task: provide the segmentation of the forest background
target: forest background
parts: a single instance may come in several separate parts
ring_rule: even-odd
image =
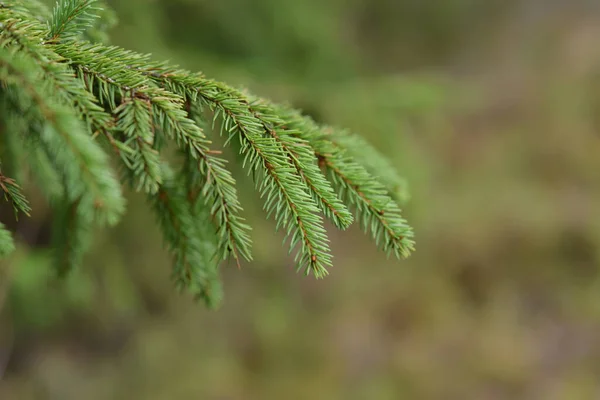
[[[127,218],[117,228],[100,234],[84,267],[65,282],[54,281],[49,267],[47,213],[40,211],[22,224],[30,245],[21,245],[10,265],[3,265],[0,286],[0,399],[379,399],[591,399],[600,397],[600,89],[600,3],[588,0],[130,0],[111,2],[121,22],[110,31],[113,43],[154,55],[278,101],[287,101],[321,121],[345,127],[360,133],[384,153],[410,184],[412,198],[403,211],[416,232],[417,251],[407,262],[388,261],[355,229],[341,233],[331,231],[335,265],[328,279],[318,281],[298,275],[256,198],[242,199],[254,229],[255,263],[223,267],[226,300],[218,311],[210,311],[171,290],[168,259],[152,217],[139,206],[144,200],[131,193]]]

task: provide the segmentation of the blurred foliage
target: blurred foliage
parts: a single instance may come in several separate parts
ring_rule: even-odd
[[[479,1],[472,0],[230,1],[176,0],[133,0],[113,3],[121,21],[112,34],[116,43],[172,60],[279,100],[288,100],[324,122],[350,127],[380,148],[409,180],[413,199],[405,212],[417,231],[418,251],[407,263],[387,262],[354,231],[332,236],[337,267],[324,282],[300,278],[261,218],[260,207],[247,190],[246,202],[257,240],[255,264],[225,270],[226,304],[217,312],[208,312],[171,292],[166,257],[149,216],[135,205],[141,200],[131,195],[130,213],[118,229],[104,233],[85,269],[63,284],[43,275],[44,215],[35,214],[20,231],[24,240],[43,248],[23,246],[2,276],[12,280],[0,321],[0,352],[0,373],[5,353],[11,357],[0,384],[1,399],[309,399],[591,399],[600,397],[600,173],[600,14],[596,2],[563,0]]]

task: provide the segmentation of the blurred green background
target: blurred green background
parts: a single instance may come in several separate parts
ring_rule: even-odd
[[[24,244],[10,264],[4,265],[0,290],[0,399],[215,399],[600,399],[600,2],[587,0],[114,0],[120,23],[111,33],[114,43],[174,62],[278,101],[288,101],[321,121],[358,131],[381,150],[410,182],[412,199],[403,212],[416,229],[417,251],[407,262],[387,261],[356,228],[342,233],[330,230],[336,265],[324,281],[298,276],[246,180],[238,174],[248,216],[254,226],[255,261],[239,270],[233,265],[223,266],[226,298],[221,309],[213,313],[174,292],[169,281],[169,263],[152,218],[136,195],[130,195],[129,215],[117,229],[100,233],[84,268],[64,282],[53,280],[48,265],[46,205],[34,203],[37,213],[19,228]]]

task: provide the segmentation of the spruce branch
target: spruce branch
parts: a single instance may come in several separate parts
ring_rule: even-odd
[[[192,74],[157,63],[145,66],[149,57],[112,47],[104,50],[101,54],[119,54],[119,58],[130,71],[136,71],[151,78],[158,83],[186,98],[202,110],[206,107],[213,112],[215,121],[221,120],[222,134],[228,134],[227,144],[233,137],[238,137],[241,145],[241,151],[245,156],[245,162],[251,171],[256,172],[262,169],[265,173],[259,176],[256,181],[262,197],[268,197],[264,207],[269,216],[274,213],[278,228],[282,226],[286,229],[286,238],[291,236],[290,252],[300,242],[301,246],[296,258],[298,271],[304,269],[306,273],[312,272],[319,278],[327,274],[326,267],[332,264],[325,230],[314,201],[308,193],[310,183],[313,192],[324,205],[326,212],[339,227],[346,227],[351,219],[341,202],[333,199],[327,188],[329,184],[323,179],[318,177],[309,166],[307,151],[302,154],[307,165],[302,164],[297,155],[290,150],[293,146],[298,152],[301,144],[285,134],[287,141],[285,147],[269,125],[276,120],[270,122],[250,106],[249,100],[239,92],[218,82],[203,78],[201,74]],[[303,174],[297,175],[297,168],[303,168]],[[96,51],[100,51],[100,47],[96,46]],[[293,166],[287,161],[292,160]]]
[[[26,16],[30,15],[34,19],[43,22],[47,21],[52,15],[50,8],[45,4],[38,0],[22,0],[18,2],[0,2],[0,8],[9,8],[9,7],[18,12],[22,15]]]
[[[360,164],[385,187],[388,193],[394,200],[400,204],[406,203],[410,198],[407,181],[397,173],[396,169],[387,158],[382,155],[374,146],[360,136],[345,130],[337,129],[327,129],[328,139],[341,151],[345,153],[356,162]]]
[[[129,92],[152,105],[155,124],[193,158],[197,160],[197,168],[203,175],[204,184],[201,189],[205,201],[211,203],[220,237],[219,251],[223,259],[231,255],[237,260],[241,257],[251,261],[251,241],[248,233],[249,227],[240,215],[242,209],[238,199],[234,180],[230,173],[224,166],[224,160],[220,159],[209,147],[211,143],[206,137],[200,128],[188,115],[183,97],[152,84],[144,74],[121,64],[122,49],[82,43],[71,43],[67,45],[55,45],[56,52],[67,58],[83,75],[96,80],[100,86],[98,98],[110,107],[114,107]]]
[[[187,182],[190,191],[188,195],[190,202],[196,203],[203,198],[205,204],[211,207],[211,214],[217,225],[220,239],[219,252],[223,260],[232,255],[239,264],[239,256],[249,261],[252,259],[250,254],[251,242],[249,234],[250,227],[246,224],[241,216],[242,207],[238,199],[234,178],[225,167],[225,160],[218,157],[218,152],[210,149],[211,142],[207,139],[199,126],[191,119],[187,117],[187,112],[181,107],[185,106],[178,99],[168,102],[159,97],[153,101],[158,111],[158,125],[165,131],[169,133],[171,139],[175,139],[178,145],[188,156],[188,166],[187,173],[196,178]]]
[[[324,265],[330,265],[330,258],[324,229],[310,198],[306,194],[302,185],[286,165],[284,151],[273,138],[263,138],[261,125],[248,109],[246,101],[229,98],[229,88],[219,87],[217,82],[203,79],[199,81],[198,75],[183,77],[177,75],[174,68],[167,72],[158,63],[147,70],[135,64],[140,61],[146,57],[122,51],[119,60],[127,59],[129,69],[146,73],[157,81],[166,83],[170,89],[175,88],[190,101],[196,101],[213,111],[216,121],[222,117],[222,132],[230,132],[230,137],[237,136],[242,144],[242,151],[246,156],[245,160],[250,162],[250,170],[255,172],[266,167],[263,181],[256,179],[263,197],[267,195],[266,209],[269,215],[276,211],[277,227],[282,225],[287,227],[287,236],[291,235],[294,224],[297,228],[292,239],[292,248],[303,238],[302,251],[297,257],[299,267],[308,266],[306,272],[314,271],[316,276],[323,276],[326,272]],[[276,198],[283,199],[287,208],[279,206],[274,202]],[[120,52],[115,48],[109,48],[109,52]]]
[[[187,117],[186,111],[181,108],[183,104],[178,101],[167,102],[160,98],[156,98],[153,102],[158,110],[159,125],[166,131],[189,156],[193,161],[194,173],[199,172],[201,176],[195,175],[197,179],[190,186],[189,200],[193,203],[201,198],[205,198],[205,202],[211,209],[211,214],[216,222],[220,239],[219,250],[223,260],[232,255],[239,262],[240,255],[247,260],[251,260],[250,250],[251,244],[248,232],[250,229],[240,214],[242,210],[238,197],[234,179],[230,173],[225,167],[225,161],[216,156],[219,153],[209,148],[210,142],[195,122]]]
[[[245,139],[244,129],[253,129],[264,137],[269,136],[274,139],[279,146],[280,154],[286,154],[293,165],[295,155],[289,149],[294,146],[288,138],[288,146],[284,147],[279,136],[269,127],[273,124],[255,108],[269,109],[265,104],[251,104],[250,100],[238,91],[220,83],[204,78],[198,74],[188,74],[175,68],[169,68],[159,63],[143,66],[149,62],[149,56],[141,55],[114,47],[109,47],[103,50],[100,46],[95,46],[96,56],[108,53],[118,56],[130,73],[138,72],[149,77],[155,82],[210,109],[215,113],[215,120],[223,119],[223,126],[230,124],[223,132],[227,132],[229,142],[235,135]],[[334,174],[338,179],[333,182],[338,186],[345,187],[359,199],[357,212],[362,219],[361,224],[366,231],[370,231],[378,244],[385,235],[387,245],[381,245],[388,254],[393,253],[397,256],[406,257],[413,249],[411,229],[404,230],[407,226],[405,220],[400,217],[400,210],[394,202],[387,204],[385,198],[389,196],[386,189],[361,166],[351,160],[348,167],[359,167],[352,176],[368,189],[356,191],[357,183],[350,180],[350,176],[342,176],[342,170],[336,168],[339,174]],[[322,135],[323,129],[313,123],[296,125],[295,133],[287,131],[293,128],[296,115],[289,115],[293,123],[283,123],[283,137],[295,136],[298,140],[307,142],[314,150],[314,145],[308,138],[315,135]],[[311,180],[306,180],[306,167],[304,173],[299,175],[303,181],[303,189],[313,193],[314,200],[321,206],[321,210],[335,222],[335,215],[331,210],[331,204],[323,201],[324,196],[314,196],[316,185],[311,188]],[[304,239],[303,250],[311,251],[312,247],[306,231],[298,226],[297,234],[292,239],[292,246],[297,243],[299,237]],[[241,110],[247,111],[243,123],[231,122]],[[251,147],[244,147],[242,142],[242,150],[246,155],[246,160],[252,159],[252,153],[245,152]],[[338,153],[344,153],[343,148],[325,140],[326,145],[334,145]],[[321,247],[328,252],[327,243],[321,243]],[[310,254],[306,259],[315,260],[315,254]],[[283,220],[281,217],[277,217],[278,227]],[[269,213],[271,205],[267,202],[266,208]],[[323,273],[324,268],[315,267]],[[343,228],[344,223],[335,223]],[[382,217],[387,212],[390,216]],[[237,110],[231,110],[237,105]],[[250,170],[258,171],[256,167]]]
[[[116,222],[125,206],[119,182],[113,175],[107,151],[116,155],[122,172],[121,180],[146,194],[173,260],[172,278],[179,289],[186,289],[210,305],[215,305],[222,295],[218,271],[219,262],[228,258],[252,260],[250,228],[244,220],[234,177],[202,127],[212,123],[225,139],[225,145],[235,145],[260,194],[268,217],[274,216],[277,230],[283,229],[298,270],[323,278],[332,260],[322,214],[338,228],[345,229],[356,219],[386,253],[405,258],[414,248],[412,231],[402,216],[396,201],[405,200],[404,183],[378,151],[358,136],[339,130],[320,126],[294,110],[274,104],[195,73],[152,60],[150,56],[107,45],[92,43],[83,40],[103,41],[112,18],[103,3],[90,0],[59,0],[51,14],[36,0],[0,2],[0,123],[10,126],[0,139],[0,156],[4,161],[5,173],[17,177],[23,159],[55,211],[54,239],[58,272],[63,275],[81,263],[92,237],[93,227],[101,221]],[[30,212],[14,180],[0,174],[0,189],[18,210]],[[166,161],[169,141],[178,146],[177,168],[170,169]],[[11,236],[0,224],[0,253],[12,247]]]
[[[189,289],[197,299],[202,299],[210,306],[218,304],[221,296],[221,290],[217,272],[218,264],[215,257],[216,243],[214,232],[206,227],[211,225],[205,215],[195,216],[186,197],[185,186],[176,179],[174,175],[167,166],[162,164],[165,181],[161,186],[157,196],[149,196],[148,198],[163,234],[167,246],[173,257],[173,268],[172,277],[179,290]]]
[[[20,88],[22,110],[32,106],[37,120],[45,123],[39,134],[39,138],[54,156],[54,162],[61,167],[71,189],[68,197],[72,201],[83,196],[82,203],[97,213],[98,218],[112,224],[117,222],[125,207],[119,184],[112,174],[105,154],[87,134],[84,128],[69,109],[62,106],[60,100],[56,99],[35,60],[22,53],[13,53],[0,48],[0,80],[9,85],[13,85]]]
[[[93,26],[96,18],[99,17],[94,13],[100,10],[95,6],[96,0],[58,0],[53,10],[51,19],[48,22],[48,28],[49,32],[46,39],[50,42],[55,42],[61,40],[68,40],[75,39],[87,29]]]
[[[14,179],[7,177],[3,175],[0,168],[0,189],[3,193],[6,201],[10,201],[13,207],[16,217],[20,211],[21,212],[30,217],[31,208],[28,201],[21,191],[21,187],[18,185]]]
[[[128,155],[132,151],[124,144],[113,139],[114,129],[114,123],[110,114],[106,113],[92,94],[81,85],[73,71],[64,63],[64,59],[41,44],[45,35],[44,25],[22,21],[18,19],[20,14],[13,12],[4,22],[4,30],[0,32],[0,47],[14,46],[38,61],[38,65],[43,69],[44,76],[52,85],[53,93],[60,97],[65,105],[74,106],[91,130],[94,136],[101,133],[111,146],[117,146],[122,154]]]
[[[322,212],[340,229],[346,229],[353,221],[352,215],[347,208],[336,195],[332,187],[318,168],[317,159],[313,150],[307,141],[300,137],[301,132],[292,132],[286,125],[286,121],[279,117],[267,103],[259,99],[255,99],[251,104],[251,109],[256,117],[261,121],[265,133],[279,142],[288,155],[290,162],[309,189],[314,201],[318,204]]]
[[[303,116],[296,111],[281,107],[280,112],[288,116],[291,127],[295,128],[311,145],[315,151],[322,167],[327,170],[332,181],[338,189],[341,198],[355,208],[356,216],[365,232],[370,232],[377,245],[388,255],[394,254],[398,258],[407,258],[414,249],[413,233],[412,229],[401,215],[401,211],[398,205],[390,196],[384,185],[368,172],[364,167],[349,156],[346,150],[332,142],[328,133],[332,128],[319,129],[315,123],[308,117]]]
[[[222,134],[234,135],[238,137],[241,147],[241,153],[245,155],[244,164],[254,174],[256,184],[262,198],[266,198],[264,209],[268,216],[274,215],[277,230],[281,227],[285,229],[286,239],[291,237],[290,252],[300,243],[300,247],[295,257],[298,271],[304,270],[306,274],[313,273],[317,278],[324,277],[327,273],[327,267],[331,265],[331,258],[325,229],[317,207],[305,188],[305,184],[295,172],[295,168],[289,164],[288,157],[280,143],[272,137],[265,137],[262,124],[253,114],[247,102],[229,95],[228,91],[218,83],[207,81],[199,91],[200,101],[214,112],[215,119],[222,117],[221,130]]]
[[[47,150],[39,139],[42,125],[35,121],[36,116],[20,111],[9,92],[0,90],[0,106],[4,113],[1,118],[3,132],[0,136],[0,160],[2,160],[2,171],[18,182],[25,182],[30,175],[35,179],[35,187],[40,188],[42,193],[52,202],[62,197],[64,190],[60,174],[48,155]]]
[[[126,160],[127,168],[132,171],[134,179],[139,183],[133,185],[137,191],[142,189],[149,194],[155,194],[158,190],[163,180],[160,165],[161,161],[159,157],[158,151],[153,148],[154,142],[154,129],[152,111],[151,105],[143,99],[136,97],[124,99],[120,106],[117,107],[114,112],[117,117],[117,128],[124,134],[126,139],[124,143],[133,150]]]

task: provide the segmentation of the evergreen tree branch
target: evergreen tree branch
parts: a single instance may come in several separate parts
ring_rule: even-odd
[[[316,166],[316,158],[307,143],[301,138],[295,137],[284,128],[285,124],[267,105],[256,102],[251,105],[249,99],[240,92],[214,81],[206,79],[200,74],[195,74],[159,63],[151,63],[148,56],[113,48],[107,51],[119,52],[119,60],[123,61],[130,70],[138,71],[153,79],[153,81],[193,102],[204,102],[206,106],[216,113],[215,118],[222,116],[226,123],[233,121],[229,129],[225,129],[229,135],[228,141],[233,138],[232,131],[241,134],[240,138],[248,138],[247,132],[260,132],[261,136],[273,139],[278,152],[285,154],[303,183],[301,192],[296,192],[312,209],[306,213],[305,218],[312,219],[314,214],[318,212],[311,203],[315,202],[329,219],[338,227],[345,228],[351,224],[353,218],[341,201],[337,199],[333,190]],[[317,277],[326,274],[325,265],[331,265],[327,242],[320,239],[326,238],[319,216],[315,219],[316,224],[314,232],[310,232],[303,218],[293,210],[298,227],[292,238],[291,249],[302,237],[302,252],[306,251],[300,259],[299,267],[308,266],[307,272],[312,270]],[[314,197],[312,202],[307,200],[305,196],[300,195],[307,188]],[[278,225],[286,225],[284,214],[280,214],[276,218]],[[267,202],[266,208],[269,215],[276,204]],[[246,152],[246,160],[252,160],[253,152]],[[246,111],[245,115],[236,116],[235,111],[240,112]],[[314,261],[320,258],[325,260],[323,264]],[[256,165],[250,169],[256,171],[261,165]],[[287,200],[290,206],[290,196],[284,196]],[[234,119],[243,118],[242,124]],[[264,159],[263,164],[268,165],[269,161]],[[259,150],[256,154],[260,157],[262,154]],[[278,180],[281,189],[286,190]],[[292,230],[287,229],[288,236]]]
[[[81,43],[55,46],[56,52],[70,60],[72,66],[79,69],[83,75],[94,77],[101,87],[99,98],[113,108],[129,92],[152,105],[157,126],[196,160],[197,168],[203,175],[204,184],[201,191],[205,200],[211,202],[219,231],[220,243],[219,248],[223,258],[233,255],[235,259],[242,257],[251,261],[251,241],[247,232],[249,228],[239,214],[242,210],[235,187],[235,181],[228,170],[224,168],[224,161],[214,155],[214,151],[210,149],[210,142],[195,122],[189,118],[185,109],[185,103],[182,97],[152,84],[148,85],[147,78],[139,72],[131,69],[123,68],[119,59],[121,49]]]
[[[93,26],[95,19],[99,17],[92,11],[99,11],[94,5],[97,2],[94,0],[58,0],[53,10],[51,19],[47,22],[49,31],[47,38],[49,42],[56,42],[61,39],[66,40],[75,39],[87,29]]]
[[[406,203],[410,198],[407,181],[397,173],[396,169],[387,158],[382,155],[374,146],[360,136],[344,130],[336,129],[328,129],[324,132],[328,134],[328,138],[340,151],[344,152],[356,162],[364,166],[367,171],[381,183],[384,185],[388,193],[394,200],[400,204]]]
[[[315,201],[320,205],[323,212],[335,221],[335,214],[330,211],[334,200],[327,201],[327,197],[315,195],[315,189],[324,187],[312,184],[311,180],[307,179],[306,166],[294,161],[299,159],[291,148],[298,149],[302,147],[288,138],[293,137],[300,141],[305,141],[304,130],[313,130],[312,135],[321,135],[322,129],[313,124],[304,124],[298,125],[295,133],[289,132],[291,124],[281,124],[283,136],[270,127],[274,124],[255,108],[269,111],[265,104],[250,104],[249,100],[239,92],[216,82],[208,80],[197,74],[192,74],[166,67],[160,63],[148,65],[149,57],[114,48],[109,48],[104,51],[119,55],[118,59],[131,71],[141,72],[162,86],[192,100],[203,102],[227,123],[228,117],[236,117],[233,113],[221,104],[224,99],[230,106],[236,103],[248,112],[243,123],[233,123],[228,130],[243,134],[244,125],[261,124],[263,136],[269,136],[278,142],[282,153],[287,154],[288,158],[297,171],[303,167],[304,172],[299,174],[304,183],[313,194]],[[334,168],[337,173],[333,175],[342,180],[335,183],[346,187],[353,196],[359,199],[357,210],[362,219],[361,224],[365,230],[370,230],[378,243],[384,235],[389,245],[383,245],[388,254],[392,252],[398,256],[407,256],[413,247],[410,230],[404,231],[407,226],[405,222],[399,215],[399,210],[395,203],[387,204],[385,198],[388,194],[363,167],[352,161],[347,167],[358,167],[351,176],[345,176],[340,168]],[[358,180],[365,189],[361,191],[355,189],[358,185],[350,179]],[[340,153],[348,153],[339,144],[335,146]],[[287,143],[282,143],[281,137],[286,137]],[[339,223],[335,224],[342,227],[348,223]],[[235,136],[228,132],[230,140]],[[306,248],[310,248],[307,241],[305,241]],[[301,237],[304,230],[300,229]],[[223,100],[216,100],[220,96]],[[313,173],[312,177],[319,176]],[[383,216],[387,212],[389,216]],[[307,136],[311,136],[310,131]]]
[[[188,193],[189,198],[192,203],[196,202],[201,198],[205,199],[205,204],[209,204],[211,208],[211,214],[217,224],[220,239],[219,252],[224,260],[231,254],[239,262],[239,255],[248,261],[252,259],[250,253],[251,241],[248,232],[250,228],[240,215],[242,208],[239,202],[234,178],[225,167],[225,161],[215,155],[219,153],[209,149],[210,142],[196,123],[191,119],[187,117],[187,112],[182,109],[179,101],[167,102],[161,99],[154,102],[159,110],[159,125],[173,136],[180,148],[184,150],[189,156],[193,170],[201,173],[199,175],[194,171],[195,181],[189,181],[192,192]],[[192,170],[188,168],[188,174]]]
[[[223,117],[222,132],[236,135],[241,143],[241,150],[245,157],[244,163],[256,176],[255,180],[262,197],[267,199],[264,207],[269,217],[273,213],[278,227],[284,227],[287,238],[291,236],[290,253],[300,242],[300,248],[295,257],[298,270],[305,270],[306,274],[313,273],[317,277],[324,277],[327,273],[327,268],[331,263],[327,236],[318,210],[300,178],[295,172],[295,168],[289,164],[287,155],[281,146],[274,138],[263,136],[263,127],[250,110],[246,102],[226,95],[224,90],[215,83],[208,82],[198,91],[202,102],[215,113],[215,118]]]
[[[45,4],[38,0],[21,0],[17,2],[14,1],[10,2],[4,2],[4,8],[8,8],[9,6],[23,15],[31,15],[35,19],[39,21],[47,21],[52,15],[50,8]]]
[[[216,82],[191,74],[175,70],[161,71],[161,66],[153,66],[150,71],[136,64],[136,70],[146,71],[151,77],[192,100],[198,101],[213,111],[217,120],[220,115],[224,118],[222,132],[228,132],[228,143],[235,134],[240,138],[243,153],[251,171],[255,172],[266,166],[267,172],[260,188],[262,197],[268,197],[264,208],[270,216],[275,210],[276,227],[285,226],[287,237],[291,235],[290,253],[300,241],[302,246],[296,256],[298,270],[305,269],[306,273],[313,272],[317,278],[327,275],[326,267],[332,265],[325,230],[314,204],[319,204],[324,213],[340,228],[346,228],[353,220],[345,207],[336,197],[328,182],[322,176],[315,165],[316,159],[302,140],[294,137],[285,130],[276,130],[275,125],[283,125],[283,121],[269,113],[268,107],[256,105],[256,110],[250,105],[250,101],[239,92]],[[289,182],[281,179],[294,176]],[[315,197],[307,196],[306,189]],[[281,202],[282,198],[287,208],[282,207]]]
[[[345,229],[352,223],[352,216],[344,205],[336,196],[328,181],[322,175],[316,166],[317,160],[309,145],[302,139],[289,133],[285,126],[285,122],[265,102],[258,99],[251,100],[241,92],[205,78],[200,74],[196,74],[160,63],[153,63],[148,55],[141,55],[128,51],[111,48],[107,51],[119,52],[119,60],[123,61],[128,69],[140,72],[167,89],[187,98],[193,102],[197,101],[201,88],[216,85],[225,90],[224,94],[247,105],[249,110],[262,125],[264,134],[273,138],[280,144],[299,174],[323,212],[338,228]]]
[[[61,198],[64,192],[60,174],[47,154],[47,150],[39,139],[43,126],[35,120],[36,116],[20,111],[9,91],[0,91],[1,99],[0,106],[4,112],[2,119],[7,130],[0,137],[0,143],[3,151],[0,159],[9,161],[8,166],[5,162],[2,169],[8,172],[7,175],[14,176],[16,181],[24,182],[28,172],[32,174],[36,181],[35,186],[40,188],[42,192],[51,202]],[[24,165],[25,160],[29,168]]]
[[[4,193],[5,200],[10,201],[17,216],[19,212],[21,212],[30,217],[31,208],[28,201],[21,191],[21,187],[16,183],[14,179],[4,176],[0,167],[0,190]]]
[[[60,98],[63,104],[76,108],[78,114],[82,116],[93,136],[101,133],[110,146],[117,147],[124,159],[131,156],[132,150],[123,143],[115,140],[113,136],[115,132],[114,121],[110,114],[105,112],[91,92],[87,90],[85,85],[81,85],[73,71],[64,63],[64,59],[42,45],[46,32],[43,25],[20,20],[23,16],[13,10],[8,10],[7,16],[4,20],[4,28],[0,33],[0,47],[15,46],[23,52],[36,59],[47,81],[52,84],[53,93]],[[94,84],[82,78],[83,82],[87,85]]]
[[[51,151],[57,165],[60,165],[72,190],[69,195],[71,201],[83,196],[85,206],[96,212],[99,218],[112,224],[116,223],[125,207],[119,184],[110,172],[106,156],[93,140],[86,134],[85,130],[70,110],[64,107],[56,100],[36,62],[22,53],[17,55],[0,48],[0,80],[9,85],[18,86],[23,110],[33,106],[38,121],[44,121],[45,124],[39,138]]]
[[[357,218],[365,232],[370,232],[377,245],[389,255],[393,254],[398,258],[407,258],[414,249],[413,233],[412,229],[401,215],[401,211],[397,204],[389,195],[385,187],[361,165],[355,162],[344,149],[339,147],[331,141],[325,129],[318,129],[314,121],[292,110],[281,108],[280,112],[288,116],[291,127],[301,132],[301,136],[309,142],[315,151],[322,167],[326,169],[344,201],[354,206]]]
[[[115,223],[125,206],[118,181],[112,175],[108,157],[95,139],[100,136],[120,160],[125,179],[135,189],[145,191],[173,259],[173,279],[180,290],[185,288],[212,305],[221,297],[218,262],[229,257],[251,260],[249,227],[244,221],[234,178],[202,129],[206,122],[218,125],[226,145],[238,141],[244,168],[252,175],[268,216],[274,216],[277,230],[283,227],[298,269],[322,278],[332,262],[321,213],[342,230],[350,225],[354,216],[385,252],[404,258],[414,249],[412,230],[403,218],[396,201],[405,198],[403,182],[374,147],[348,132],[321,127],[302,115],[204,77],[120,48],[85,42],[80,39],[104,40],[107,18],[99,19],[92,13],[103,13],[92,0],[59,0],[45,25],[39,21],[49,13],[37,0],[0,2],[0,103],[2,122],[10,125],[10,131],[2,130],[0,157],[5,161],[3,173],[16,177],[12,170],[19,170],[18,159],[24,159],[56,211],[54,237],[58,272],[63,275],[80,263],[91,238],[93,223],[105,221]],[[30,211],[14,180],[0,173],[0,189],[19,211]],[[169,140],[176,143],[184,160],[175,174],[160,158]],[[10,234],[0,224],[0,253],[12,245]],[[26,157],[18,155],[25,149]]]
[[[124,99],[120,106],[116,108],[114,112],[117,117],[117,128],[124,133],[126,139],[125,144],[133,150],[130,155],[126,160],[127,166],[133,173],[133,177],[139,182],[133,186],[138,190],[142,189],[149,194],[155,194],[158,190],[163,180],[158,151],[153,148],[154,140],[154,127],[152,119],[152,106],[144,100],[137,97],[133,97]]]
[[[313,200],[307,192],[307,184],[303,179],[309,178],[315,189],[319,180],[314,173],[307,172],[301,180],[294,173],[295,168],[303,166],[300,162],[290,169],[287,157],[296,157],[265,129],[269,122],[258,118],[258,113],[250,107],[249,101],[240,93],[220,83],[202,78],[201,74],[191,74],[166,66],[162,63],[150,63],[148,55],[141,55],[114,47],[93,46],[94,57],[110,55],[130,72],[138,72],[153,79],[157,83],[195,103],[208,108],[215,113],[215,120],[222,119],[223,132],[228,132],[229,140],[234,136],[238,136],[251,171],[257,171],[262,167],[267,169],[264,180],[257,179],[262,197],[267,196],[266,211],[270,215],[274,212],[278,227],[283,225],[286,229],[287,237],[291,235],[291,250],[301,241],[301,248],[296,257],[298,269],[306,269],[307,273],[312,271],[318,278],[327,274],[326,269],[331,263],[325,230]],[[347,226],[349,217],[344,212],[343,205],[330,197],[325,209],[336,206],[340,221],[336,225]],[[326,195],[328,183],[321,179],[320,196]],[[290,147],[297,145],[291,139],[287,142]],[[329,213],[334,221],[336,213]]]
[[[300,133],[290,131],[284,120],[280,117],[264,102],[258,99],[254,99],[251,104],[251,108],[256,118],[260,120],[263,126],[264,132],[279,142],[286,152],[290,161],[298,174],[309,188],[315,202],[319,205],[322,212],[340,229],[344,229],[351,225],[353,219],[352,215],[337,196],[329,183],[318,168],[316,155],[306,140],[299,137]]]
[[[163,165],[165,181],[161,186],[157,196],[148,197],[168,247],[173,257],[173,270],[172,277],[178,290],[189,289],[198,298],[204,300],[210,307],[220,303],[221,291],[217,270],[218,264],[215,255],[216,248],[214,235],[208,227],[211,221],[194,218],[190,205],[186,197],[184,186],[174,178],[172,173]]]

